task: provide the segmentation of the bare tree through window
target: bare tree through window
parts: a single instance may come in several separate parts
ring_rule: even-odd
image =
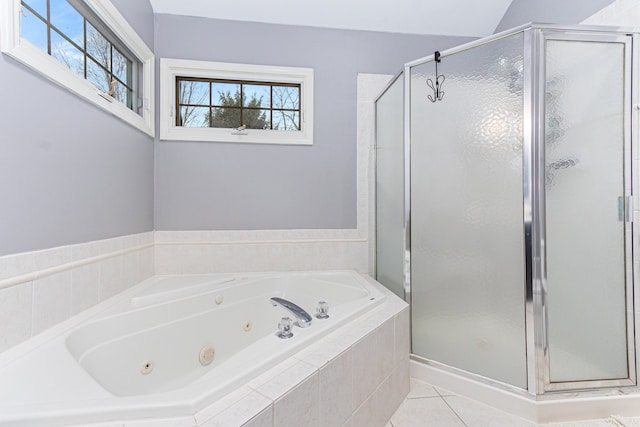
[[[272,130],[300,130],[300,85],[284,85],[267,82],[252,82],[212,79],[176,77],[176,97],[178,113],[176,119],[176,126],[190,127],[237,128],[243,126],[249,129]]]
[[[22,0],[23,15],[29,19],[32,24],[24,26],[21,36],[34,41],[38,46],[78,75],[84,78],[104,92],[108,92],[113,88],[112,96],[133,110],[132,68],[134,64],[120,51],[77,10],[66,1],[55,3],[56,9],[52,10],[53,4],[49,2],[39,8],[40,3],[29,0]],[[42,42],[46,40],[47,46]]]

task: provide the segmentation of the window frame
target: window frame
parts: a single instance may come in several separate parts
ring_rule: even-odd
[[[160,58],[160,140],[191,141],[294,145],[313,145],[313,86],[314,74],[312,68],[270,66],[246,64]],[[245,81],[271,83],[300,84],[300,117],[301,131],[247,129],[239,132],[235,129],[225,128],[190,128],[176,125],[177,105],[177,77]]]
[[[298,83],[289,83],[258,81],[211,79],[178,76],[176,84],[178,86],[183,82],[194,82],[205,83],[209,85],[210,95],[207,104],[184,104],[180,102],[180,91],[176,89],[176,111],[178,111],[183,107],[198,107],[209,108],[209,115],[211,119],[214,108],[219,108],[237,110],[239,111],[240,121],[239,126],[246,124],[242,119],[244,113],[252,110],[256,110],[269,113],[269,130],[273,130],[273,121],[274,113],[283,112],[295,112],[298,116],[294,131],[299,131],[301,127],[301,115],[302,107],[300,101],[301,85]],[[213,84],[226,84],[239,86],[242,101],[241,105],[236,106],[218,105],[213,102]],[[269,106],[251,107],[244,105],[245,97],[244,86],[263,86],[269,88]],[[273,99],[274,87],[288,87],[297,89],[298,95],[298,108],[292,108],[274,107]],[[181,127],[192,127],[179,125],[181,114],[175,114],[175,120],[176,126]],[[249,126],[248,130],[256,130],[259,128],[250,128]],[[220,127],[210,126],[216,128]]]
[[[90,12],[119,40],[139,62],[138,94],[134,94],[134,103],[138,97],[143,101],[139,114],[113,98],[71,70],[66,66],[22,37],[20,24],[21,8],[21,0],[1,0],[0,5],[0,51],[42,75],[48,79],[115,116],[152,137],[155,133],[154,110],[154,74],[155,58],[153,53],[109,0],[82,0]]]

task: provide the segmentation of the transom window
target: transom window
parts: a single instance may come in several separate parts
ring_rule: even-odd
[[[89,8],[79,0],[21,0],[22,14],[20,33],[21,37],[27,40],[66,66],[76,74],[90,82],[100,90],[108,94],[139,114],[139,106],[136,101],[134,83],[135,69],[141,65],[134,57],[91,12]]]
[[[234,143],[309,145],[313,144],[313,95],[314,71],[310,68],[215,62],[160,58],[160,140],[204,141]]]
[[[0,51],[54,83],[145,133],[154,137],[154,91],[155,59],[153,53],[110,0],[0,0]]]
[[[176,103],[178,110],[176,117],[176,126],[188,127],[239,128],[270,130],[299,131],[301,127],[300,120],[301,113],[300,100],[301,85],[267,82],[177,77],[176,90]]]

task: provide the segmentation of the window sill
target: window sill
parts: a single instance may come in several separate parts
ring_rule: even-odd
[[[197,128],[185,128],[173,126],[164,130],[160,135],[160,140],[191,141],[217,142],[264,144],[295,145],[313,145],[312,138],[308,138],[295,131],[278,131],[249,129],[239,132],[233,129]]]

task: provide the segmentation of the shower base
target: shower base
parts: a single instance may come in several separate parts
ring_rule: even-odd
[[[503,411],[536,423],[565,422],[607,418],[613,415],[625,417],[640,417],[640,389],[636,387],[623,387],[577,392],[557,392],[535,397],[522,390],[500,383],[490,384],[480,377],[475,378],[468,373],[458,372],[454,369],[412,356],[410,364],[410,373],[412,377],[488,405]]]

